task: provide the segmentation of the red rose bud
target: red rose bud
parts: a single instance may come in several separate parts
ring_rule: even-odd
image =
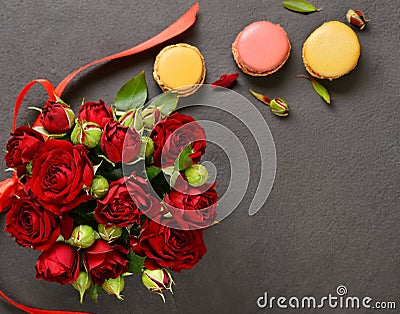
[[[233,73],[231,74],[226,74],[222,75],[219,79],[211,84],[211,86],[212,88],[221,87],[227,88],[231,86],[236,80],[239,75],[238,73]]]
[[[76,281],[80,273],[79,268],[80,261],[78,252],[69,245],[61,242],[57,242],[49,249],[43,252],[39,257],[36,264],[36,278],[52,282],[57,282],[61,284],[71,284]]]
[[[281,117],[288,116],[289,112],[289,108],[287,103],[286,100],[285,100],[281,98],[276,98],[271,100],[270,105],[271,112],[276,115]]]
[[[82,248],[87,248],[91,246],[92,246],[95,241],[95,235],[94,231],[91,226],[85,225],[80,225],[76,227],[75,227],[73,231],[70,239],[73,244],[77,247]]]
[[[83,299],[85,292],[89,289],[91,285],[91,281],[87,273],[82,271],[79,275],[75,282],[72,283],[73,287],[79,292],[80,296],[80,301],[81,305],[83,303]]]
[[[58,215],[71,210],[80,204],[91,199],[91,195],[88,193],[93,179],[93,167],[88,155],[88,150],[82,145],[78,145],[74,146],[71,142],[64,140],[48,139],[36,154],[32,162],[32,174],[25,185],[25,189],[29,191],[42,206],[48,210]]]
[[[41,118],[41,122],[46,131],[51,134],[63,134],[68,132],[74,124],[75,116],[73,111],[65,104],[59,103],[52,101],[48,101],[45,105],[42,111]]]
[[[131,237],[130,242],[131,247],[134,252],[141,256],[146,256],[145,267],[152,268],[156,265],[161,268],[167,268],[173,271],[179,272],[183,270],[193,268],[207,251],[203,238],[203,230],[183,230],[170,228],[164,225],[159,224],[153,220],[147,219],[143,224],[141,230],[140,238]]]
[[[160,110],[153,108],[145,108],[142,112],[142,117],[143,125],[146,130],[151,131],[154,127],[162,118]]]
[[[185,175],[189,184],[192,186],[197,187],[201,186],[207,182],[208,178],[208,173],[207,169],[203,166],[199,164],[195,164],[190,166],[185,170]]]
[[[116,278],[127,271],[129,261],[127,257],[129,250],[123,246],[118,244],[112,246],[103,240],[99,239],[98,238],[92,246],[84,251],[84,264],[92,281],[96,284],[103,285],[106,279],[112,278]]]
[[[133,161],[138,155],[140,151],[141,141],[140,137],[138,133],[135,129],[127,127],[121,124],[117,121],[111,121],[105,125],[103,133],[100,142],[100,146],[103,151],[106,155],[109,160],[115,163],[124,161],[123,162],[127,163]]]
[[[14,131],[11,135],[12,136],[9,140],[6,147],[7,153],[4,158],[6,163],[7,167],[17,169],[17,175],[22,176],[26,171],[26,166],[33,158],[44,142],[43,136],[38,132],[31,128],[26,126],[21,126]]]
[[[155,149],[153,155],[155,167],[163,167],[163,168],[174,165],[176,160],[184,148],[186,148],[190,142],[193,153],[187,156],[192,159],[193,163],[197,163],[205,152],[206,146],[205,138],[206,138],[204,129],[197,123],[193,117],[175,112],[169,116],[158,122],[152,131],[150,136],[153,140]]]
[[[142,274],[142,281],[144,285],[149,291],[160,295],[165,303],[165,298],[163,292],[167,290],[173,293],[172,289],[172,285],[174,282],[170,273],[165,267],[161,269],[157,269],[153,270],[145,269]]]
[[[82,105],[79,111],[78,116],[78,121],[82,123],[83,122],[93,122],[97,124],[102,129],[104,128],[105,124],[112,120],[113,120],[113,112],[111,108],[105,104],[104,100],[99,100],[99,102],[87,102]]]
[[[109,188],[109,184],[107,180],[103,176],[99,175],[95,175],[93,179],[93,181],[91,189],[92,194],[94,198],[99,199],[103,198],[108,192]]]
[[[361,30],[363,30],[365,27],[367,22],[369,22],[369,20],[367,20],[364,13],[358,10],[353,10],[351,9],[347,11],[346,17],[348,22],[353,25],[357,27]]]
[[[91,122],[85,122],[81,123],[77,123],[74,128],[71,135],[71,141],[75,144],[82,144],[89,148],[94,148],[99,144],[102,133],[102,131],[98,124]]]
[[[22,190],[19,190],[13,197],[9,199],[5,209],[7,213],[5,231],[11,234],[12,237],[15,237],[16,243],[25,247],[31,247],[37,250],[47,250],[55,243],[60,233],[60,221],[59,217],[46,210],[38,204]]]
[[[98,228],[99,234],[101,238],[109,243],[121,237],[122,233],[122,229],[117,227],[114,225],[109,225],[99,224]]]
[[[124,278],[121,276],[118,277],[114,279],[112,278],[108,279],[107,278],[102,286],[103,290],[109,294],[110,295],[114,295],[116,296],[118,300],[123,300],[123,298],[120,293],[124,288],[125,283],[124,282]]]

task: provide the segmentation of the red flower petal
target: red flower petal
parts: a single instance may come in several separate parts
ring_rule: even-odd
[[[227,88],[231,86],[236,80],[239,74],[237,73],[234,73],[230,74],[226,74],[222,75],[219,79],[212,83],[211,86],[212,88],[219,87],[223,87]]]

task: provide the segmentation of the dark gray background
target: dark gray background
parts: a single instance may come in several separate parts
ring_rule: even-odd
[[[207,65],[207,82],[212,82],[220,75],[238,70],[231,55],[230,47],[239,31],[253,21],[265,19],[281,24],[288,33],[292,46],[291,58],[280,71],[266,78],[253,78],[241,74],[234,89],[255,103],[268,123],[275,140],[278,164],[274,187],[262,210],[253,217],[248,216],[247,211],[257,179],[257,149],[246,134],[241,135],[253,156],[251,188],[241,206],[221,224],[207,231],[205,237],[209,252],[195,269],[174,275],[176,284],[174,297],[168,296],[165,305],[158,296],[146,292],[137,276],[127,280],[124,303],[111,296],[101,295],[99,308],[88,300],[81,306],[78,301],[78,294],[71,288],[35,279],[34,264],[38,253],[18,246],[4,232],[0,233],[1,256],[0,261],[0,289],[16,300],[31,306],[49,309],[84,310],[99,313],[151,313],[155,312],[190,313],[250,313],[263,312],[256,307],[256,299],[265,291],[274,296],[320,296],[335,292],[339,284],[347,285],[349,295],[370,296],[376,300],[395,300],[400,307],[399,172],[399,33],[399,9],[397,1],[312,1],[323,11],[305,16],[285,10],[278,1],[226,1],[200,1],[200,12],[195,26],[169,43],[185,42],[196,45],[203,52]],[[118,52],[145,40],[165,28],[192,5],[192,1],[94,1],[39,1],[1,0],[0,5],[0,120],[2,133],[0,147],[5,147],[11,126],[13,104],[20,89],[32,79],[44,77],[56,84],[74,69],[93,60]],[[359,65],[352,73],[333,82],[324,82],[331,92],[333,103],[329,107],[315,94],[308,81],[294,78],[296,74],[305,73],[301,59],[302,44],[311,31],[327,20],[345,21],[345,13],[351,7],[364,10],[372,21],[364,32],[357,32],[362,48]],[[151,98],[160,92],[151,75],[153,61],[161,46],[141,54],[98,66],[80,76],[66,91],[63,97],[77,108],[83,95],[90,101],[102,98],[111,103],[118,87],[145,68]],[[250,87],[274,97],[286,97],[291,107],[290,117],[283,119],[273,116],[265,106],[256,102],[246,91]],[[25,109],[28,104],[41,106],[46,94],[37,87],[28,96],[19,119],[20,124],[32,122],[36,114]],[[0,313],[19,313],[0,301]],[[198,118],[210,115],[205,109],[192,113]],[[241,130],[239,124],[231,123],[233,131]],[[219,179],[222,190],[226,181]],[[282,314],[285,310],[270,311]],[[8,176],[1,172],[1,180]],[[4,228],[4,214],[0,225]],[[319,312],[336,312],[325,309]]]

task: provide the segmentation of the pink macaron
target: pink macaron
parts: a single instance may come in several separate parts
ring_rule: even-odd
[[[245,73],[252,76],[266,76],[275,72],[281,68],[289,57],[290,53],[291,47],[287,34],[280,25],[272,23],[268,21],[260,21],[250,24],[241,31],[232,45],[232,51],[235,60],[239,68]]]

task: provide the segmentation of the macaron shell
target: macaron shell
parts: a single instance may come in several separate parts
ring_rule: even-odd
[[[357,35],[350,27],[339,21],[331,21],[325,23],[310,34],[303,46],[303,61],[307,71],[314,77],[333,80],[347,74],[356,67],[360,54],[360,46]]]
[[[275,72],[284,65],[290,54],[291,46],[287,34],[280,25],[265,21],[258,21],[247,26],[237,37],[232,47],[232,52],[239,67],[247,74],[255,76],[264,76]]]
[[[164,92],[172,90],[177,90],[180,96],[188,96],[196,91],[204,81],[206,72],[204,59],[200,52],[196,47],[186,44],[178,44],[165,47],[165,48],[160,51],[156,58],[153,75],[160,87]]]

